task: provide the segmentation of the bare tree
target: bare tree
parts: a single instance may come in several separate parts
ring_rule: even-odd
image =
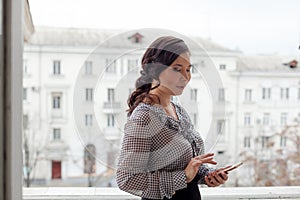
[[[23,118],[23,158],[24,158],[23,162],[23,166],[24,182],[26,187],[30,187],[33,175],[33,173],[39,159],[40,153],[42,150],[42,145],[37,145],[36,142],[36,131],[33,129],[29,129],[29,122],[28,115],[24,115]],[[41,144],[40,142],[37,144]]]
[[[93,174],[94,176],[96,172],[96,161],[95,156],[96,150],[94,145],[93,144],[90,144],[86,145],[84,153],[84,173],[87,173],[88,175],[88,187],[92,187],[94,182],[93,178]]]
[[[252,168],[253,174],[252,182],[252,186],[284,186],[300,185],[300,122],[295,119],[295,123],[291,125],[286,125],[280,132],[270,135],[262,141],[262,136],[255,138],[257,144],[264,142],[265,148],[261,149],[255,148],[251,150],[241,152],[240,154],[244,160],[245,163]]]

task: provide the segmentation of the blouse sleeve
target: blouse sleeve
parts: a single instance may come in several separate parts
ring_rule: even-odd
[[[129,119],[124,128],[124,136],[118,165],[116,181],[119,187],[122,190],[135,195],[147,198],[163,199],[164,197],[171,198],[175,191],[187,187],[186,183],[186,179],[184,171],[171,171],[173,172],[159,170],[153,171],[149,171],[148,162],[151,151],[151,135],[159,132],[156,119],[150,118],[146,119],[140,118],[136,118],[134,119]]]
[[[195,136],[195,141],[200,147],[198,152],[198,156],[199,155],[205,154],[205,151],[204,142],[202,138],[198,132],[196,131],[186,110],[181,106],[180,107],[181,111],[186,119],[189,125],[188,125],[190,132],[190,134],[194,134]],[[205,176],[207,176],[210,172],[215,171],[215,169],[210,167],[206,164],[204,164],[200,166],[198,172],[199,177],[198,184],[206,184],[205,180]]]
[[[207,185],[205,181],[205,176],[206,176],[211,172],[216,170],[212,168],[205,164],[204,164],[202,165],[201,165],[198,171],[199,177],[200,177],[198,183],[199,184],[205,184]]]

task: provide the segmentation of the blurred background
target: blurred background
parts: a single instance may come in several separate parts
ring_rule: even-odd
[[[26,16],[32,23],[26,31],[23,59],[23,170],[25,187],[72,186],[88,187],[95,186],[116,187],[115,178],[115,169],[122,139],[124,125],[126,121],[127,97],[134,89],[134,83],[139,74],[141,57],[145,49],[156,37],[168,34],[178,34],[189,42],[193,48],[191,60],[193,65],[192,80],[182,96],[172,98],[186,108],[195,127],[206,140],[206,151],[215,152],[219,167],[243,161],[245,165],[230,173],[230,181],[224,186],[285,186],[300,185],[300,69],[298,65],[299,59],[300,31],[299,1],[293,0],[282,1],[266,0],[238,1],[234,0],[222,1],[213,0],[161,1],[142,2],[135,0],[122,1],[118,0],[105,1],[95,0],[27,0],[25,4],[28,12]]]

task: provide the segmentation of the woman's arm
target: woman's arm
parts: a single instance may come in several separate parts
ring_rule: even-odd
[[[149,156],[151,152],[151,143],[152,145],[151,137],[157,131],[157,124],[153,124],[157,120],[153,119],[149,120],[141,119],[135,119],[133,120],[129,120],[125,126],[123,142],[117,171],[117,183],[120,189],[135,195],[148,198],[161,199],[165,197],[170,198],[177,190],[185,188],[187,186],[186,181],[186,177],[184,171],[167,172],[158,170],[153,172],[149,171],[148,164]]]

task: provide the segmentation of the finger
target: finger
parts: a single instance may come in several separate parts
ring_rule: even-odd
[[[218,178],[217,180],[218,172],[219,171],[214,171],[210,173],[209,176],[209,177],[213,183],[219,185],[220,184]],[[223,179],[220,177],[218,177],[222,179],[221,180]]]
[[[213,177],[209,177],[210,179],[210,183],[214,185],[214,186],[218,186],[221,184],[215,179],[214,175]]]
[[[209,176],[205,176],[205,180],[206,184],[210,187],[214,187],[213,183],[211,183],[209,178],[207,177]]]
[[[191,162],[192,162],[192,166],[194,167],[198,167],[204,163],[200,160],[193,159]]]
[[[206,162],[203,163],[206,163],[216,165],[218,163],[215,161],[210,161]]]
[[[211,159],[212,161],[213,157],[213,156],[204,157],[198,156],[193,159],[202,160],[210,160]]]
[[[224,184],[225,182],[225,181],[221,176],[219,173],[216,173],[214,177],[216,181],[220,184]]]
[[[225,171],[220,171],[219,174],[221,178],[225,181],[229,180],[228,179],[228,177],[227,173],[223,172]]]
[[[215,164],[213,165],[217,164],[216,160],[215,162],[212,157],[208,157],[208,158],[201,159],[203,163],[204,163]]]
[[[199,157],[201,159],[209,157],[213,157],[214,155],[214,153],[209,153],[207,154],[203,154],[196,157]]]

